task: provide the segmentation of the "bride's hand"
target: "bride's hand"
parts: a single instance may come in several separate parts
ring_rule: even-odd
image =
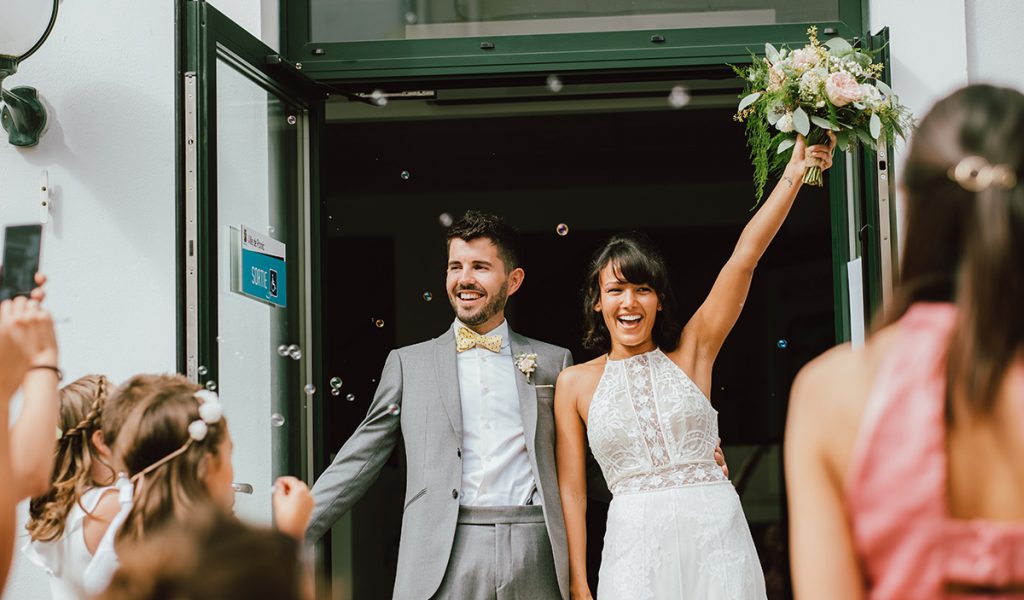
[[[833,155],[836,144],[836,137],[832,131],[826,131],[830,143],[806,146],[806,140],[803,135],[798,134],[789,163],[786,170],[794,170],[802,175],[806,168],[817,166],[824,172],[833,165]]]

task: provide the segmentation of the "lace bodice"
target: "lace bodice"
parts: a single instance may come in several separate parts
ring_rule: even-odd
[[[608,360],[592,399],[588,417],[588,435],[591,447],[613,494],[634,493],[728,480],[713,458],[718,436],[717,412],[692,380],[659,349],[650,352],[620,360]]]

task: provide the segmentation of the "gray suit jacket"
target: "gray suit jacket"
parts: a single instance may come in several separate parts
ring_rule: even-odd
[[[461,449],[463,429],[454,333],[451,329],[436,339],[392,351],[387,358],[375,397],[365,419],[312,487],[315,506],[307,533],[307,541],[317,541],[372,485],[400,437],[404,440],[408,473],[394,599],[427,600],[436,592],[446,571],[457,523],[462,475]],[[508,331],[513,357],[521,353],[537,353],[539,363],[529,382],[517,369],[516,377],[528,453],[541,496],[561,594],[569,598],[569,572],[567,542],[555,467],[554,384],[560,371],[572,364],[570,351]],[[388,406],[394,404],[402,408],[398,418],[388,413]]]

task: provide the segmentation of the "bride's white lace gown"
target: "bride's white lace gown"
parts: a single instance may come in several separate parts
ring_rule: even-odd
[[[713,458],[718,436],[717,412],[692,380],[659,349],[622,360],[608,360],[591,402],[588,418],[588,440],[613,494],[609,512],[597,594],[598,600],[741,600],[766,598],[764,578],[738,495]]]

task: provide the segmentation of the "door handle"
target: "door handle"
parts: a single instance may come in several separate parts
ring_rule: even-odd
[[[233,490],[237,493],[253,494],[254,489],[252,485],[248,483],[233,482],[231,485]]]

